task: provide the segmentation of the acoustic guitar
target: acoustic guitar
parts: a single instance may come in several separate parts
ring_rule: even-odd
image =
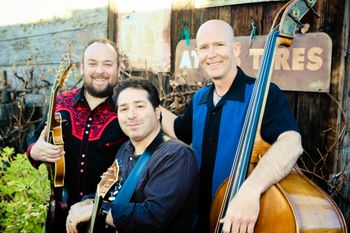
[[[96,233],[100,232],[99,229],[103,229],[104,225],[105,227],[105,222],[97,224],[97,218],[99,211],[102,211],[101,208],[102,203],[108,192],[116,185],[117,185],[117,191],[119,190],[118,185],[121,181],[121,169],[119,169],[119,166],[117,160],[115,160],[111,167],[109,167],[107,171],[101,176],[101,180],[97,186],[94,203],[92,215],[89,226],[88,233]],[[116,195],[118,194],[113,194]]]

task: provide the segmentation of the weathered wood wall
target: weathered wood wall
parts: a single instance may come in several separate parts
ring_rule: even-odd
[[[287,96],[292,109],[300,126],[305,152],[299,161],[300,166],[310,171],[306,174],[327,191],[335,193],[335,190],[328,190],[331,186],[329,177],[341,171],[344,167],[344,163],[341,165],[338,151],[340,128],[342,126],[341,109],[334,100],[330,96],[334,97],[341,105],[343,98],[348,99],[348,94],[343,87],[344,79],[349,80],[349,75],[344,74],[344,66],[341,66],[344,58],[344,40],[348,40],[349,35],[343,36],[344,30],[344,24],[345,0],[318,0],[315,7],[320,17],[318,18],[309,13],[302,19],[302,23],[309,23],[311,26],[309,32],[325,32],[331,37],[333,45],[332,50],[332,61],[331,84],[329,94],[323,93],[285,92]],[[251,31],[251,24],[254,20],[257,26],[257,35],[266,35],[269,31],[275,16],[285,3],[284,1],[278,2],[269,2],[218,7],[199,9],[194,9],[194,0],[178,0],[173,3],[172,22],[172,67],[174,67],[174,58],[176,46],[180,39],[183,28],[187,25],[190,29],[191,35],[191,39],[195,38],[196,31],[202,23],[210,19],[220,19],[224,20],[232,25],[237,36],[249,36]],[[347,218],[349,218],[349,207],[346,211],[346,205],[349,206],[350,199],[349,194],[336,197],[338,204],[342,199],[346,202],[344,206],[343,211],[347,213]]]
[[[71,45],[73,54],[72,59],[75,64],[79,63],[82,51],[87,42],[94,38],[99,37],[103,38],[107,37],[107,30],[109,10],[109,6],[106,5],[100,8],[81,10],[74,10],[69,18],[55,18],[52,20],[47,20],[43,19],[36,23],[9,25],[0,26],[0,80],[4,70],[6,71],[13,88],[20,88],[22,84],[13,74],[13,66],[18,71],[18,75],[26,78],[25,72],[33,67],[34,74],[34,78],[42,77],[46,80],[52,83],[56,69],[63,53],[68,52],[68,46]],[[75,66],[67,79],[67,86],[74,84],[80,76],[78,66]]]

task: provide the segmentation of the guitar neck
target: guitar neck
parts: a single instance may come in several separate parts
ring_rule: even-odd
[[[88,233],[94,233],[96,224],[95,225],[96,221],[96,218],[99,210],[102,204],[103,197],[99,195],[96,195],[95,198],[93,209],[93,210],[89,227]]]
[[[88,232],[90,233],[97,232],[97,231],[99,227],[100,223],[96,224],[97,219],[96,219],[102,205],[103,198],[105,197],[107,193],[113,186],[116,182],[121,180],[121,176],[119,176],[119,175],[121,171],[119,168],[118,162],[115,160],[112,165],[108,169],[101,177],[101,180],[97,186],[94,205],[91,219]]]
[[[69,69],[72,67],[69,54],[65,53],[66,54],[63,54],[57,71],[55,76],[55,80],[51,90],[50,101],[48,105],[49,106],[47,118],[47,126],[46,137],[46,141],[50,141],[51,137],[51,132],[55,118],[55,113],[54,115],[55,107],[56,95],[57,95],[59,88],[61,88],[64,84],[64,82],[68,74]]]
[[[47,126],[46,137],[46,141],[50,141],[51,134],[51,130],[53,126],[54,119],[55,113],[54,114],[55,109],[56,97],[58,90],[57,88],[56,88],[51,91],[50,99],[47,116]]]

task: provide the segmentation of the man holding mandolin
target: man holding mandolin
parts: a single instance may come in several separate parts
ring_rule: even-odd
[[[240,54],[240,44],[235,42],[233,28],[223,20],[210,20],[201,25],[196,35],[197,50],[201,66],[211,79],[212,84],[201,89],[195,93],[188,108],[182,116],[177,117],[162,107],[163,120],[162,122],[164,131],[169,135],[180,139],[189,144],[191,143],[196,156],[199,172],[198,220],[196,224],[195,233],[208,233],[213,228],[212,223],[220,225],[223,229],[218,232],[243,233],[247,232],[252,233],[259,214],[260,197],[264,191],[287,175],[291,170],[296,161],[303,151],[298,127],[293,115],[289,109],[287,100],[280,89],[273,83],[269,87],[264,116],[262,120],[260,132],[263,139],[272,145],[260,160],[254,170],[245,180],[231,200],[226,199],[228,207],[220,219],[214,219],[213,223],[210,218],[212,205],[221,186],[230,175],[231,169],[235,161],[235,151],[239,148],[241,132],[244,124],[250,98],[252,94],[255,79],[247,76],[236,64],[235,59]]]
[[[162,133],[161,122],[160,101],[158,91],[147,79],[130,78],[116,85],[113,97],[117,106],[118,118],[121,128],[130,140],[123,144],[115,158],[122,163],[122,177],[125,181],[110,208],[107,215],[100,214],[97,218],[102,219],[102,223],[116,227],[117,232],[124,233],[138,232],[147,233],[192,233],[192,220],[194,208],[197,184],[197,171],[196,164],[192,150],[185,144],[176,139],[169,139]],[[77,223],[89,221],[93,207],[92,201],[88,199],[72,206],[68,216],[67,227],[67,233],[77,233]],[[101,228],[94,230],[90,228],[89,232],[110,232]],[[148,156],[148,160],[140,168],[139,164]],[[129,185],[131,180],[135,180],[135,186]],[[92,219],[90,225],[94,223],[97,219]],[[126,192],[129,196],[124,199]],[[98,190],[102,188],[99,183]],[[96,196],[100,194],[97,191]]]
[[[44,127],[46,120],[45,118],[36,131],[35,136],[28,141],[27,157],[36,168],[43,162],[49,164],[55,163],[63,157],[65,161],[62,169],[65,174],[63,178],[63,185],[52,185],[50,205],[46,225],[46,232],[66,232],[65,225],[69,207],[79,201],[86,194],[94,192],[102,174],[113,162],[116,153],[120,146],[127,138],[120,128],[112,98],[113,88],[118,83],[119,67],[119,55],[114,43],[104,39],[96,39],[89,43],[84,50],[83,55],[81,69],[83,81],[83,87],[75,90],[66,91],[55,97],[51,103],[55,112],[55,116],[59,113],[60,135],[65,145],[59,145],[45,138],[48,129]],[[65,72],[57,72],[60,74]]]

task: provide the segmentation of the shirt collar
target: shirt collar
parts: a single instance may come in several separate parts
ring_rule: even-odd
[[[237,67],[237,73],[235,78],[228,91],[224,96],[223,98],[227,100],[234,100],[242,102],[244,101],[245,91],[245,85],[250,82],[249,80],[240,67]],[[203,96],[200,102],[200,104],[204,104],[208,102],[208,101],[212,99],[213,93],[215,87],[213,83],[209,88],[208,90]]]
[[[152,151],[151,152],[152,155],[158,145],[165,140],[163,139],[164,135],[162,128],[157,135],[153,140],[147,147],[146,150]],[[129,140],[126,145],[126,149],[129,153],[133,155],[135,150],[134,146],[133,145],[130,140]]]
[[[85,87],[83,86],[80,90],[75,97],[74,104],[75,107],[79,102],[87,103],[87,101],[84,93]],[[111,105],[113,110],[116,111],[116,107],[112,98],[112,96],[110,96],[105,100],[105,104],[106,103]]]
[[[84,95],[84,89],[86,88],[82,87],[79,91],[75,97],[74,104],[75,107],[77,103],[80,102],[86,102],[86,99]]]

